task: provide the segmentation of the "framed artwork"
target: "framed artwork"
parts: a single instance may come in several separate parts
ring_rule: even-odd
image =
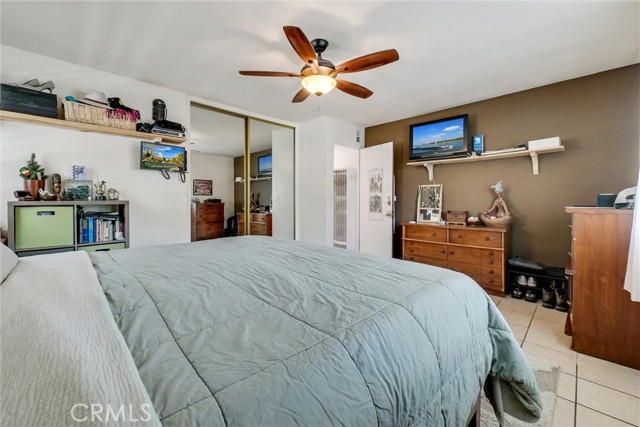
[[[416,222],[440,222],[442,211],[442,185],[419,185],[418,196],[417,211]]]
[[[87,180],[78,179],[74,180],[64,180],[64,193],[63,200],[92,200],[93,190],[93,184],[92,180]]]
[[[212,195],[212,180],[207,180],[193,179],[193,195],[204,196],[208,196]]]
[[[368,220],[383,221],[382,206],[382,193],[383,173],[383,169],[374,169],[369,171],[369,207]]]

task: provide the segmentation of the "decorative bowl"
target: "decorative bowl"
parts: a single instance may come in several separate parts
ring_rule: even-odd
[[[481,213],[480,218],[484,224],[490,227],[508,227],[513,221],[513,217],[510,215],[505,215],[501,217],[493,217],[483,213]]]

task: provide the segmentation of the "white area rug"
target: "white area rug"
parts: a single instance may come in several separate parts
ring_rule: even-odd
[[[533,370],[542,396],[543,406],[543,414],[540,420],[534,424],[530,424],[505,414],[505,427],[514,427],[543,426],[548,427],[552,426],[557,398],[557,393],[560,370],[560,366],[555,366],[546,362],[530,360],[530,365]],[[498,427],[498,422],[494,414],[493,408],[483,394],[481,401],[481,427]]]

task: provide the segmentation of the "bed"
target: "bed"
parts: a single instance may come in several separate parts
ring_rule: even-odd
[[[344,426],[460,426],[466,423],[488,376],[499,384],[505,411],[525,421],[536,421],[541,415],[541,400],[532,371],[503,317],[482,289],[467,276],[449,270],[343,250],[259,236],[248,236],[91,254],[76,252],[21,258],[0,288],[2,353],[1,384],[3,425],[69,425],[78,422],[123,425],[283,426],[287,425]]]

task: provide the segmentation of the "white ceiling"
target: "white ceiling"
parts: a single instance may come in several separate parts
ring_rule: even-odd
[[[7,45],[181,91],[226,105],[296,123],[327,114],[364,126],[370,126],[640,62],[640,2],[475,1],[462,2],[398,1],[369,2],[301,1],[290,2],[200,1],[135,2],[1,1],[1,42]],[[335,90],[321,98],[311,97],[301,104],[290,103],[300,86],[299,79],[239,76],[238,70],[300,71],[302,64],[281,31],[284,25],[300,26],[309,38],[326,38],[330,44],[323,56],[336,64],[375,51],[394,48],[401,54],[398,63],[342,77],[371,89],[375,94],[365,101]]]

